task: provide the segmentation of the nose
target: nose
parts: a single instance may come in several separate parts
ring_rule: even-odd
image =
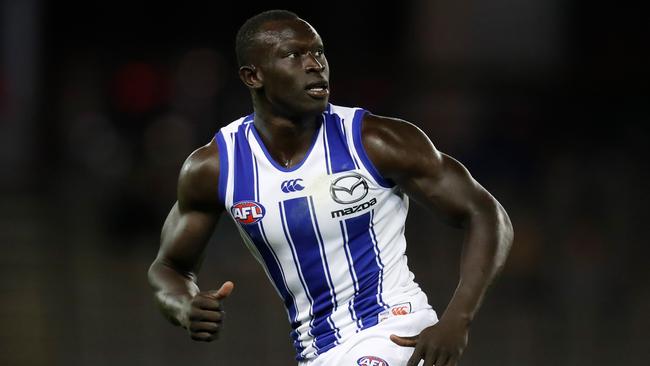
[[[307,72],[314,71],[320,72],[324,70],[324,62],[320,62],[316,56],[314,56],[312,52],[307,52],[306,57],[305,65],[305,69]]]

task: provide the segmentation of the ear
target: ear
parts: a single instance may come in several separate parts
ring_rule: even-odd
[[[260,70],[253,65],[244,65],[246,66],[241,66],[239,70],[239,74],[240,78],[245,85],[249,88],[254,89],[260,89],[263,85],[263,78]]]

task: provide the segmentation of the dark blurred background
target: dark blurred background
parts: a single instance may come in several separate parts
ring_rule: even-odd
[[[647,13],[621,2],[602,4],[579,0],[406,1],[383,6],[372,2],[165,2],[5,0],[0,3],[0,312],[0,365],[293,365],[286,313],[264,274],[242,244],[230,220],[224,219],[211,242],[199,283],[203,289],[218,288],[225,279],[237,285],[227,304],[228,320],[221,341],[209,344],[192,342],[181,329],[170,326],[156,310],[145,274],[157,251],[160,227],[175,199],[176,179],[182,162],[193,149],[208,142],[220,127],[251,111],[248,93],[237,77],[233,37],[245,19],[267,8],[288,8],[312,23],[323,37],[331,70],[333,104],[365,107],[375,113],[408,119],[424,129],[439,148],[458,159],[508,208],[517,237],[508,264],[477,317],[462,365],[649,365],[650,304],[647,227],[648,147],[644,126],[650,122]],[[436,310],[443,311],[457,282],[461,232],[441,224],[414,204],[408,222],[410,267]]]

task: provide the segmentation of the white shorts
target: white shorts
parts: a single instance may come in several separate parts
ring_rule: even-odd
[[[300,362],[298,366],[405,366],[414,351],[414,347],[401,347],[390,340],[390,334],[401,336],[411,336],[419,334],[423,329],[434,324],[438,321],[436,312],[430,308],[403,315],[389,317],[373,327],[365,329],[347,339],[344,343],[340,344],[314,359]]]

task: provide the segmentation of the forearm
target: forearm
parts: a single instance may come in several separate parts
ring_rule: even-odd
[[[171,322],[176,325],[180,325],[183,321],[180,317],[182,308],[190,299],[196,295],[199,291],[194,274],[190,273],[183,273],[161,259],[156,259],[149,269],[148,274],[149,282],[155,292],[154,296],[157,303],[165,317]]]
[[[494,201],[488,208],[468,218],[467,230],[461,258],[459,283],[451,300],[442,318],[454,318],[462,321],[471,322],[479,309],[486,291],[500,272],[504,265],[512,243],[513,232],[509,217],[501,205]]]

